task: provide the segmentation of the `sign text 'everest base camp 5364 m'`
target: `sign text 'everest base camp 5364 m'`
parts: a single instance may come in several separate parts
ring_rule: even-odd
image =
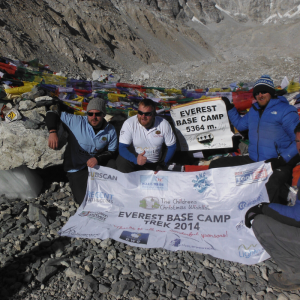
[[[260,162],[242,166],[223,168],[189,173],[160,171],[155,175],[153,171],[140,171],[127,174],[105,167],[89,168],[89,178],[85,199],[80,207],[59,232],[63,236],[82,238],[96,238],[103,239],[110,238],[134,246],[149,248],[163,248],[174,251],[180,250],[191,251],[209,254],[215,257],[247,264],[255,264],[269,257],[255,237],[253,231],[244,225],[244,219],[245,213],[249,208],[262,202],[268,202],[268,197],[265,186],[272,172],[270,165]]]
[[[202,150],[209,149],[225,148],[232,147],[232,132],[231,132],[228,118],[225,104],[219,97],[206,100],[195,101],[185,104],[174,106],[170,111],[176,130],[176,134],[179,141],[182,151]]]

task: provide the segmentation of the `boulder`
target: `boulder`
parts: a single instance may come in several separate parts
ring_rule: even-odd
[[[60,141],[58,150],[53,150],[48,147],[48,131],[45,129],[33,130],[35,129],[26,129],[22,121],[8,123],[6,122],[0,122],[0,151],[1,155],[0,166],[0,170],[9,170],[24,165],[31,169],[41,168],[43,169],[51,166],[63,164],[63,157],[66,146],[67,135],[62,132],[62,130],[59,130],[59,135]]]

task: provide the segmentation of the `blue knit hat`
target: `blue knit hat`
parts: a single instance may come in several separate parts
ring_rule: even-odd
[[[273,81],[270,77],[269,75],[263,75],[255,82],[253,92],[253,97],[256,93],[257,94],[260,92],[268,92],[273,98],[275,94],[275,87]]]

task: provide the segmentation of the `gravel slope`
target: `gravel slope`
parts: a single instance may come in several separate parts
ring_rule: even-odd
[[[58,236],[57,232],[76,211],[76,207],[68,183],[55,183],[36,199],[23,200],[17,199],[7,199],[3,194],[0,198],[0,220],[1,232],[0,247],[1,266],[0,273],[0,299],[36,299],[40,300],[83,299],[130,299],[134,300],[143,299],[178,299],[182,300],[205,299],[282,299],[300,299],[299,291],[290,293],[275,290],[267,285],[268,275],[279,270],[277,266],[271,259],[253,266],[249,266],[213,258],[213,256],[184,251],[172,252],[162,249],[144,249],[130,246],[110,239],[104,240],[73,239]]]

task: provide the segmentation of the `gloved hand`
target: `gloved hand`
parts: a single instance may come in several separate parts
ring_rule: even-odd
[[[284,166],[286,163],[284,159],[280,156],[277,158],[272,158],[265,161],[265,163],[269,163],[270,161],[273,170],[282,167],[280,166]]]
[[[262,210],[264,206],[270,204],[268,203],[264,202],[252,207],[246,212],[245,217],[245,225],[249,228],[251,228],[251,223],[250,221],[254,219],[254,217],[260,214],[263,214]]]
[[[226,110],[228,111],[232,109],[234,106],[232,103],[230,103],[229,99],[226,97],[222,97],[222,99],[224,102],[226,106]]]

